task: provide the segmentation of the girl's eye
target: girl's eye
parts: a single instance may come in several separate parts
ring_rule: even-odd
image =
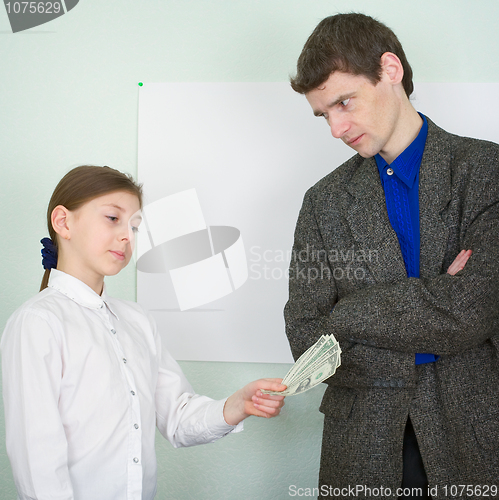
[[[131,226],[131,230],[133,233],[137,233],[139,232],[139,228],[134,226]]]
[[[114,222],[118,220],[118,217],[112,216],[107,216],[107,217],[110,221]]]

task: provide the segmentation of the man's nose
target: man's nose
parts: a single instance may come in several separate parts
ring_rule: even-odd
[[[333,137],[338,139],[343,137],[343,135],[347,132],[349,127],[346,121],[342,120],[331,120],[330,118],[329,123],[331,133]]]

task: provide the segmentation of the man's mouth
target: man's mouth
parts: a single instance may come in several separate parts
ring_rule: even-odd
[[[362,134],[356,137],[351,140],[347,140],[347,145],[352,147],[358,144],[362,138],[364,134]]]

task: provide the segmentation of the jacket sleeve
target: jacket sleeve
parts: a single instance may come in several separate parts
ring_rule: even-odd
[[[319,228],[315,216],[312,198],[312,189],[306,193],[296,226],[289,272],[289,299],[284,310],[286,332],[294,358],[297,359],[323,335],[334,333],[328,323],[330,314],[337,301],[338,295],[334,280],[328,279],[323,279],[325,273],[330,271],[326,253]]]
[[[392,284],[375,284],[339,298],[334,279],[312,279],[323,272],[322,266],[327,266],[326,259],[300,259],[298,252],[308,246],[307,250],[324,248],[311,197],[306,195],[297,225],[290,272],[289,299],[285,309],[287,335],[295,358],[325,333],[331,333],[341,342],[405,353],[428,352],[443,355],[458,354],[481,344],[494,335],[499,307],[499,202],[493,203],[479,211],[469,226],[463,239],[464,249],[473,249],[473,254],[463,270],[455,276],[443,274],[430,279],[403,278]]]
[[[499,201],[479,214],[469,227],[464,238],[463,248],[473,250],[473,254],[463,270],[453,277],[446,273],[430,279],[407,278],[395,284],[374,286],[343,298],[336,304],[333,315],[318,321],[326,321],[329,327],[338,337],[355,343],[360,342],[376,347],[408,352],[429,352],[442,355],[452,355],[462,353],[483,343],[497,332],[497,321],[499,309]]]

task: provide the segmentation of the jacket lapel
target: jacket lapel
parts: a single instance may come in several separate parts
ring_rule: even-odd
[[[374,158],[368,158],[361,163],[347,188],[348,192],[353,196],[353,200],[347,210],[346,215],[353,237],[365,255],[371,255],[375,252],[376,257],[367,263],[376,281],[380,283],[392,283],[407,277],[406,271],[397,236],[388,218],[384,193]],[[438,127],[428,118],[428,136],[421,164],[419,180],[420,240],[420,278],[433,277],[447,270],[442,269],[449,233],[443,217],[451,198],[450,151],[446,132]]]
[[[387,212],[385,198],[378,171],[374,158],[363,160],[347,188],[348,192],[353,196],[353,201],[347,209],[346,216],[353,236],[359,247],[367,255],[375,255],[367,263],[376,281],[380,283],[393,283],[407,276],[397,236],[390,223]]]
[[[428,136],[421,164],[419,180],[420,239],[420,278],[434,277],[439,274],[447,271],[442,269],[443,262],[448,239],[449,231],[443,219],[443,212],[451,200],[450,149],[447,137],[447,133],[435,125],[432,121],[428,119]]]

